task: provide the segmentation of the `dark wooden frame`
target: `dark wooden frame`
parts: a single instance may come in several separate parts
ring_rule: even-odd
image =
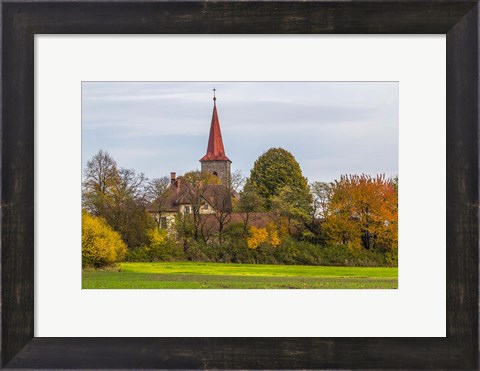
[[[479,9],[477,1],[434,0],[428,1],[335,1],[313,2],[163,2],[105,1],[77,2],[0,0],[2,27],[1,208],[1,367],[46,369],[53,368],[248,368],[405,368],[478,369],[478,362],[479,180],[478,136],[479,122]],[[447,338],[99,338],[36,338],[33,331],[34,275],[34,134],[34,61],[33,36],[38,33],[86,34],[91,33],[327,33],[431,33],[447,34],[447,221]],[[444,185],[432,183],[432,187]]]

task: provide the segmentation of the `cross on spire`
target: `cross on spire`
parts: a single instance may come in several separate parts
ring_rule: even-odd
[[[213,88],[214,98],[213,96],[214,104],[216,103],[216,98],[215,94],[216,90],[217,89]]]

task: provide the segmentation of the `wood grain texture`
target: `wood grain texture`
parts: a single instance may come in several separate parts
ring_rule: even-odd
[[[15,17],[8,22],[2,24],[2,113],[1,136],[1,263],[1,302],[2,308],[1,325],[1,360],[3,364],[17,353],[33,337],[34,275],[34,211],[33,207],[34,195],[34,159],[33,64],[33,35]],[[15,49],[14,45],[23,46]]]
[[[447,170],[447,218],[446,222],[447,248],[447,332],[449,337],[457,340],[458,346],[468,359],[478,358],[478,342],[471,343],[466,339],[478,339],[478,311],[479,243],[479,153],[478,149],[479,133],[479,47],[478,43],[479,21],[478,5],[457,23],[447,35]]]
[[[377,1],[333,1],[305,2],[299,1],[227,2],[221,1],[185,2],[93,2],[34,2],[27,5],[20,3],[6,3],[9,14],[20,21],[26,22],[38,33],[95,33],[104,34],[128,33],[141,34],[146,33],[205,34],[216,33],[239,34],[258,33],[262,34],[367,33],[447,33],[454,24],[474,5],[477,1],[423,1]]]
[[[111,338],[34,338],[7,367],[12,368],[74,368],[81,364],[83,368],[112,368],[116,369],[123,368],[147,369],[151,368],[216,369],[287,369],[378,368],[387,369],[398,368],[411,369],[415,368],[454,369],[467,365],[461,352],[451,350],[452,344],[444,339],[347,338]]]
[[[430,1],[229,2],[33,2],[1,1],[2,19],[2,96],[1,137],[2,197],[1,220],[1,365],[12,369],[25,368],[47,369],[52,368],[219,368],[225,369],[246,368],[429,368],[478,369],[478,113],[478,1]],[[447,33],[447,320],[447,338],[310,338],[169,339],[155,338],[33,338],[33,249],[34,235],[33,204],[34,196],[33,37],[35,33],[276,33]]]

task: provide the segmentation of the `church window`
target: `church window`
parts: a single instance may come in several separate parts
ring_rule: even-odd
[[[184,213],[186,214],[190,214],[190,207],[191,206],[187,205],[185,206],[184,207]]]
[[[161,217],[160,220],[160,228],[165,229],[167,228],[167,218],[165,217]]]

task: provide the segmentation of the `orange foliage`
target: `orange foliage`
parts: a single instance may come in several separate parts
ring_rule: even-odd
[[[389,250],[398,248],[398,192],[396,182],[391,179],[385,179],[385,175],[380,175],[374,178],[363,174],[361,175],[342,176],[340,180],[333,183],[330,191],[328,209],[325,216],[324,227],[331,242],[345,244],[352,248],[379,248]]]

